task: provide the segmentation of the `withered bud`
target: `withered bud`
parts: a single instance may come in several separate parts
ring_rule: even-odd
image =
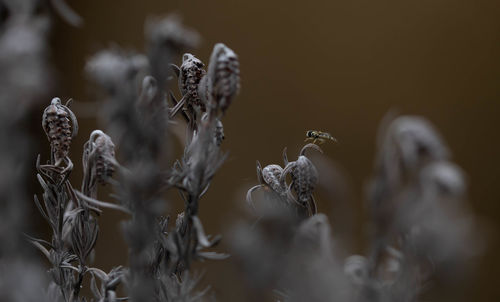
[[[204,69],[204,65],[201,60],[200,60],[191,54],[187,53],[183,55],[183,60],[182,64],[180,68],[179,77],[179,88],[188,106],[195,106],[199,107],[202,111],[206,111],[205,102],[201,100],[198,94],[198,87],[200,82],[202,78],[206,73]]]
[[[286,192],[287,188],[285,183],[284,182],[280,182],[280,178],[283,172],[283,170],[279,165],[271,164],[272,165],[268,165],[262,169],[261,173],[262,175],[262,179],[266,185],[267,185],[274,191],[280,195],[286,195]]]
[[[84,168],[87,172],[90,178],[95,178],[97,182],[103,185],[106,184],[108,179],[112,177],[114,171],[115,157],[115,146],[110,137],[100,130],[94,130],[91,134],[89,139],[84,146],[84,159],[83,157]]]
[[[151,18],[146,21],[146,33],[150,40],[150,43],[159,45],[163,45],[163,46],[173,50],[178,50],[195,48],[200,43],[200,36],[194,31],[187,28],[182,25],[181,18],[177,15],[173,14],[163,18]]]
[[[399,158],[402,170],[406,172],[412,172],[427,162],[435,160],[443,160],[449,158],[449,152],[440,135],[434,128],[430,122],[423,118],[415,116],[402,116],[395,119],[388,128],[384,148],[390,148],[393,150],[382,150],[382,152],[386,151],[387,156],[396,156]],[[394,157],[389,157],[387,161],[394,161]]]
[[[117,48],[107,50],[103,50],[95,54],[87,63],[85,69],[88,75],[111,94],[116,94],[122,89],[121,85],[128,82],[136,76],[141,71],[147,69],[149,64],[146,56],[140,54],[128,53]]]
[[[201,93],[208,95],[210,106],[213,108],[220,108],[223,113],[225,112],[230,105],[233,99],[239,91],[240,87],[240,80],[239,61],[237,55],[229,48],[221,43],[215,45],[211,56],[207,74],[203,81],[203,85],[200,85],[202,90],[204,85],[206,90]]]
[[[296,194],[299,202],[304,203],[310,199],[318,181],[318,173],[315,167],[311,161],[305,156],[301,155],[297,160],[288,164],[285,168],[281,177],[281,181],[283,182],[287,174],[290,173],[292,178],[292,187]]]
[[[59,98],[56,97],[52,99],[51,103],[44,111],[42,118],[42,126],[51,145],[51,148],[56,161],[64,158],[68,156],[72,138],[76,136],[78,131],[78,125],[76,117],[72,111],[66,106],[62,104]]]

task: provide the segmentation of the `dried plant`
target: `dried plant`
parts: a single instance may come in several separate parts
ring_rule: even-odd
[[[118,201],[132,215],[132,219],[124,225],[124,232],[130,248],[130,272],[127,279],[127,287],[133,300],[142,301],[154,300],[159,301],[197,301],[204,295],[194,293],[196,281],[189,272],[192,261],[199,259],[224,259],[227,255],[203,250],[215,246],[219,241],[221,236],[207,237],[198,215],[198,203],[207,190],[212,179],[225,158],[220,150],[223,134],[221,110],[226,110],[216,106],[206,111],[210,99],[197,95],[202,77],[206,76],[202,62],[190,54],[183,54],[181,68],[168,62],[188,48],[194,47],[198,39],[194,33],[182,27],[177,17],[163,19],[148,24],[149,55],[127,54],[117,49],[101,52],[89,61],[87,71],[107,92],[108,96],[106,120],[111,136],[116,137],[124,165],[111,160],[118,173],[118,181],[114,184]],[[167,166],[168,143],[167,134],[169,119],[181,112],[188,128],[186,143],[183,158],[174,162],[172,169]],[[169,227],[169,218],[162,216],[166,205],[161,193],[169,189],[179,190],[185,204],[185,210],[177,215],[175,226]],[[170,91],[169,74],[164,72],[168,66],[178,78],[178,87],[182,97],[178,102],[174,93]],[[238,70],[228,72],[226,76],[239,85]],[[136,83],[142,79],[142,87],[138,90]],[[173,105],[169,108],[167,102],[167,95]],[[210,61],[209,66],[218,63]]]
[[[372,215],[373,231],[369,257],[352,255],[343,260],[338,248],[342,243],[332,237],[328,220],[323,214],[316,214],[316,204],[312,196],[319,175],[313,163],[303,154],[306,148],[313,147],[320,150],[316,145],[309,144],[303,148],[297,161],[289,163],[284,151],[285,169],[272,163],[263,169],[257,161],[257,173],[260,184],[251,188],[246,195],[257,221],[250,228],[243,223],[236,227],[232,239],[234,253],[240,260],[252,287],[260,292],[257,296],[262,300],[271,289],[278,301],[417,301],[430,281],[441,278],[451,280],[454,272],[465,270],[464,264],[478,253],[482,241],[474,237],[477,227],[465,203],[466,184],[462,171],[449,160],[449,151],[440,137],[427,120],[419,117],[402,116],[390,121],[386,121],[381,128],[375,170],[368,196]],[[265,195],[258,199],[252,198],[253,192],[259,188],[264,188]],[[473,242],[477,249],[464,249],[459,246],[464,242]],[[289,172],[293,181],[287,186],[285,180]]]
[[[2,225],[0,232],[0,301],[206,301],[209,288],[199,288],[200,275],[193,271],[193,262],[207,259],[223,260],[229,255],[213,251],[222,237],[206,235],[199,213],[199,206],[227,155],[220,149],[224,139],[223,120],[240,89],[239,59],[233,50],[221,43],[215,45],[206,65],[192,53],[199,41],[198,33],[183,26],[178,16],[152,19],[146,24],[147,49],[145,55],[116,47],[98,52],[86,64],[87,75],[103,90],[104,96],[100,119],[107,131],[93,130],[83,148],[83,175],[80,191],[73,186],[69,177],[74,167],[70,152],[72,141],[78,133],[78,120],[68,103],[54,97],[42,113],[42,127],[50,144],[50,158],[36,160],[36,176],[43,193],[34,196],[34,204],[51,230],[49,239],[35,238],[22,222],[27,199],[24,191],[27,174],[22,164],[29,162],[30,139],[23,127],[28,113],[39,100],[46,100],[50,84],[47,39],[51,18],[38,10],[56,12],[69,23],[79,25],[83,20],[61,0],[41,1],[0,1],[0,65],[2,69],[0,99],[3,106],[0,119],[2,140],[10,142],[0,146]],[[432,125],[422,117],[402,116],[392,120],[386,119],[380,128],[374,170],[367,196],[371,222],[371,242],[364,255],[345,255],[327,216],[319,212],[315,190],[323,177],[313,158],[305,153],[310,149],[323,152],[316,144],[305,144],[294,161],[289,161],[285,147],[282,165],[270,164],[263,167],[257,160],[257,185],[249,189],[246,196],[252,215],[251,226],[246,220],[234,226],[230,242],[257,301],[273,296],[277,301],[418,301],[430,282],[436,279],[450,280],[456,272],[462,272],[466,262],[478,253],[482,242],[477,237],[475,220],[467,206],[465,173],[451,161],[450,151]],[[121,228],[128,247],[129,263],[106,272],[93,266],[101,212],[115,209],[128,215]],[[186,126],[186,135],[180,159],[173,159],[171,125]],[[185,208],[179,213],[169,213],[171,200],[165,200],[165,191],[177,190]],[[49,268],[45,274],[40,265],[23,246],[28,241],[45,256]],[[98,186],[111,186],[113,202],[99,200]],[[463,241],[479,248],[461,249]],[[89,289],[94,297],[85,297],[81,288]]]
[[[42,125],[50,144],[50,158],[43,164],[40,155],[36,164],[38,180],[43,190],[42,198],[34,197],[35,205],[52,229],[51,240],[39,239],[26,235],[27,239],[45,256],[50,264],[47,298],[52,301],[88,301],[80,295],[86,275],[90,275],[90,283],[86,285],[92,292],[96,301],[108,302],[130,299],[134,301],[200,301],[208,290],[197,291],[198,278],[190,269],[192,261],[204,259],[225,259],[227,255],[204,250],[215,246],[220,240],[220,236],[207,236],[198,217],[198,204],[225,158],[220,149],[224,136],[221,118],[239,88],[239,74],[237,58],[233,51],[219,43],[214,49],[226,54],[215,55],[208,66],[215,66],[217,81],[208,80],[214,87],[205,86],[218,101],[212,104],[211,95],[198,96],[201,77],[208,77],[201,68],[205,65],[189,54],[184,54],[178,86],[182,99],[177,103],[171,82],[173,61],[186,49],[196,47],[198,35],[181,25],[178,17],[172,16],[147,23],[148,55],[128,53],[117,48],[103,51],[95,55],[87,65],[88,75],[101,86],[107,95],[102,118],[110,134],[94,129],[83,149],[83,178],[80,191],[75,190],[68,178],[74,167],[70,155],[71,142],[78,132],[77,118],[70,108],[69,101],[64,106],[59,98],[54,98],[42,113]],[[131,216],[123,225],[124,236],[129,246],[129,268],[115,267],[108,273],[91,265],[99,231],[98,218],[104,209],[120,210]],[[168,156],[170,145],[168,126],[176,112],[181,112],[185,119],[188,131],[183,158],[172,163]],[[162,193],[170,189],[179,191],[185,204],[185,210],[178,214],[174,226],[169,226],[169,217],[163,217],[167,205]],[[98,200],[98,186],[108,184],[114,187],[117,204]],[[129,297],[118,297],[117,289],[121,284]],[[118,157],[115,156],[115,144],[111,137],[117,142]],[[223,70],[228,59],[232,68]],[[174,103],[169,107],[168,98]]]

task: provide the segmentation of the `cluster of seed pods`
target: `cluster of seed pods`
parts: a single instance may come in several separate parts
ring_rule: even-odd
[[[280,166],[275,164],[271,164],[262,168],[257,160],[257,176],[260,184],[249,189],[247,193],[247,202],[253,205],[252,197],[251,196],[254,191],[260,188],[268,188],[278,196],[287,202],[292,202],[301,208],[307,210],[307,215],[314,215],[316,212],[316,204],[312,194],[318,181],[318,172],[312,163],[305,155],[305,151],[311,147],[321,152],[321,150],[316,144],[308,144],[303,147],[297,160],[289,163],[286,154],[286,147],[283,153],[285,165],[284,169]],[[287,186],[286,178],[289,173],[291,176],[291,183]]]
[[[71,164],[68,156],[72,139],[77,135],[78,129],[78,125],[77,120],[73,112],[68,108],[68,104],[64,105],[62,104],[60,99],[56,97],[52,99],[51,103],[44,111],[42,118],[42,127],[44,130],[51,145],[52,154],[54,162],[52,164],[59,166],[64,160],[68,160],[68,166]]]

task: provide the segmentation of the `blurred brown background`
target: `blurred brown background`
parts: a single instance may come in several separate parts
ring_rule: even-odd
[[[391,108],[401,113],[423,115],[432,121],[441,132],[453,151],[455,160],[469,175],[471,206],[487,227],[488,250],[481,259],[479,272],[451,296],[442,297],[438,288],[429,294],[429,301],[495,301],[500,298],[498,244],[496,229],[500,220],[498,177],[500,170],[499,118],[500,112],[500,2],[495,0],[319,0],[305,1],[171,0],[113,1],[91,0],[66,0],[86,20],[83,28],[73,28],[59,20],[53,38],[54,53],[53,60],[57,68],[59,85],[54,93],[64,98],[73,97],[79,105],[75,106],[82,128],[72,150],[75,163],[79,161],[81,147],[93,128],[99,127],[82,104],[95,101],[83,72],[85,61],[91,54],[113,43],[140,51],[144,49],[144,21],[149,16],[177,12],[182,15],[185,24],[197,30],[203,37],[202,47],[192,52],[206,63],[214,43],[223,42],[238,53],[241,62],[242,90],[224,120],[226,139],[223,148],[231,153],[229,159],[217,175],[208,193],[201,203],[201,216],[207,232],[227,234],[232,223],[241,216],[245,189],[256,183],[255,160],[259,159],[263,164],[281,163],[281,150],[287,145],[292,159],[301,147],[306,129],[330,131],[340,143],[324,145],[324,151],[345,177],[347,199],[354,210],[345,220],[353,225],[349,253],[362,253],[366,236],[365,228],[364,186],[372,170],[377,126]],[[240,301],[246,295],[241,278],[233,259],[220,262],[207,262],[198,266],[220,301]],[[119,228],[120,215],[108,211],[100,221],[102,230],[98,241],[96,266],[107,269],[126,262],[126,251]],[[319,198],[319,210],[328,213],[335,227],[335,217],[345,216],[336,212],[335,202],[324,193]],[[72,176],[75,182],[81,178],[77,169]],[[218,249],[229,250],[227,242]]]

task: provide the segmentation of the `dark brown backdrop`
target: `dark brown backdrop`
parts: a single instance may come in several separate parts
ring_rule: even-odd
[[[54,61],[58,68],[60,85],[54,94],[64,97],[72,97],[78,102],[93,101],[83,71],[85,60],[94,52],[115,42],[125,47],[143,51],[143,26],[146,17],[175,11],[181,14],[186,24],[198,30],[203,38],[203,45],[194,53],[206,62],[215,42],[223,42],[236,51],[241,59],[242,89],[224,121],[227,140],[223,147],[230,152],[230,158],[216,177],[209,192],[201,205],[202,218],[209,233],[225,233],[240,213],[244,188],[255,183],[255,159],[265,164],[280,161],[282,148],[288,145],[290,154],[296,154],[307,129],[318,129],[332,132],[341,143],[325,146],[326,154],[338,164],[349,185],[355,228],[352,252],[363,252],[363,188],[372,168],[376,130],[379,122],[387,111],[394,108],[401,113],[422,115],[430,119],[440,130],[454,152],[454,159],[468,173],[470,184],[470,199],[473,209],[489,226],[489,246],[477,277],[454,295],[459,300],[492,301],[500,298],[498,285],[499,245],[494,239],[499,215],[498,174],[500,170],[498,133],[500,104],[500,3],[495,0],[370,0],[254,1],[220,0],[135,1],[67,0],[69,4],[84,17],[86,25],[78,30],[58,21],[54,40],[55,52]],[[200,264],[220,301],[239,301],[245,295],[239,275],[232,260]],[[126,262],[126,253],[118,226],[119,215],[107,212],[101,220],[102,230],[97,249],[97,266],[107,268]],[[72,150],[80,150],[96,123],[92,118],[84,119],[80,112],[81,133]],[[326,198],[320,198],[319,207],[333,219],[335,206]],[[79,172],[75,171],[73,178],[77,181]],[[74,151],[75,163],[80,154]]]

